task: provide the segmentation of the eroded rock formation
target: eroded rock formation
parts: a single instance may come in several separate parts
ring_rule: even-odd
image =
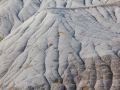
[[[120,2],[115,0],[1,0],[0,7],[0,31],[1,35],[0,50],[0,89],[3,90],[120,90],[120,6]]]

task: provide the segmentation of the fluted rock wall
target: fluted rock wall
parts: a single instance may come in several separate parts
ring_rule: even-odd
[[[1,23],[0,30],[2,36],[3,34],[5,38],[0,42],[0,89],[3,90],[120,90],[120,28],[120,12],[119,1],[107,0],[61,0],[9,0],[5,2],[1,2],[1,7],[4,5],[6,6],[0,10],[8,10],[5,12],[0,12],[1,18]]]

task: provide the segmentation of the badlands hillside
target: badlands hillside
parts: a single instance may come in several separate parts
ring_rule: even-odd
[[[120,90],[120,0],[0,0],[0,62],[0,90]]]

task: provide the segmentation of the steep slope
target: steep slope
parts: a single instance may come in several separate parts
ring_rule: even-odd
[[[13,0],[17,2],[15,7],[19,7],[18,3],[21,4],[20,8],[15,10],[18,13],[11,13],[15,8],[11,9],[6,13],[11,15],[11,17],[16,17],[17,19],[13,19],[9,22],[15,21],[9,29],[11,31],[5,35],[7,36],[0,43],[0,89],[3,90],[120,90],[120,32],[119,27],[120,29],[120,11],[119,2],[110,2],[114,0],[103,0],[99,1],[95,0],[65,0],[67,1],[57,0],[24,0]],[[10,0],[1,4],[1,8],[5,3],[12,2],[7,6],[11,8],[11,3],[13,4],[12,0]],[[4,22],[4,27],[9,26],[8,21]],[[32,11],[31,5],[35,5],[37,8]],[[0,29],[3,35],[5,30],[4,29]],[[8,16],[5,14],[3,14],[2,18]],[[84,3],[89,1],[90,4]],[[10,21],[10,18],[6,19]],[[32,12],[30,15],[30,10]],[[2,22],[6,20],[0,21]]]
[[[24,4],[23,0],[3,0],[2,2],[1,0],[0,7],[0,29],[1,37],[3,38],[7,36],[10,32],[19,26],[25,21],[29,18],[34,14],[35,14],[35,13],[39,8],[39,3],[41,3],[37,0],[29,0],[25,3]]]

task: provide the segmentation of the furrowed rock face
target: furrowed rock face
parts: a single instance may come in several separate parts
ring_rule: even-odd
[[[1,37],[0,48],[0,89],[3,90],[120,90],[120,6],[120,2],[117,0],[1,0],[0,5],[0,33]]]

